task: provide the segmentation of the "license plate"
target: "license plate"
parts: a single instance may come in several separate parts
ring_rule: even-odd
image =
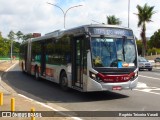
[[[114,86],[113,85],[112,90],[122,90],[122,87],[120,86]]]

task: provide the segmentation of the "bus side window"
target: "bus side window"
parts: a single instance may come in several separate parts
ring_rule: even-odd
[[[65,59],[67,63],[71,63],[71,57],[70,53],[66,53],[65,58]]]

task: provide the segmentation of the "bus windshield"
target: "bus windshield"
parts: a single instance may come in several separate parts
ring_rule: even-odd
[[[91,44],[92,58],[92,63],[93,67],[116,67],[120,68],[127,67],[135,67],[136,65],[136,54],[135,41],[133,39],[115,38],[97,38],[93,37],[91,40]]]

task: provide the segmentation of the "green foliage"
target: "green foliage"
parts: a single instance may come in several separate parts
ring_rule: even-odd
[[[152,48],[147,50],[147,54],[149,55],[153,54],[152,55],[160,54],[160,49],[156,48]]]
[[[18,40],[22,39],[23,37],[23,33],[20,31],[19,30],[16,34]]]
[[[148,46],[147,55],[152,55],[150,54],[155,55],[157,54],[155,53],[160,54],[160,48],[156,48],[151,46],[150,43],[151,45],[151,40],[150,40],[148,41],[147,42]],[[140,55],[142,55],[142,47],[143,45],[141,40],[137,40],[136,42],[139,56]]]
[[[9,48],[9,42],[7,42],[1,35],[0,38],[0,56],[6,56],[8,53],[10,49]]]
[[[13,53],[19,53],[20,43],[19,42],[15,42],[14,40],[13,47]]]
[[[15,42],[14,40],[16,36],[16,34],[12,31],[10,31],[8,35],[8,38],[10,39],[4,38],[0,35],[0,55],[1,59],[3,57],[10,57],[11,45],[11,41],[13,41],[13,54],[17,54],[15,55],[19,54],[19,49],[20,43],[19,42]]]
[[[23,41],[24,41],[30,38],[34,38],[33,37],[32,33],[27,34],[22,36]]]
[[[112,16],[107,16],[107,23],[111,25],[120,25],[122,22],[118,19],[120,18],[116,18],[113,14]]]
[[[160,29],[154,33],[155,34],[151,36],[150,42],[150,46],[151,48],[155,47],[156,48],[160,48]]]
[[[137,5],[138,14],[137,12],[136,16],[137,15],[139,21],[138,22],[138,27],[142,27],[142,31],[141,31],[140,35],[142,39],[143,47],[142,56],[145,56],[146,49],[147,49],[146,34],[146,23],[151,22],[152,15],[156,12],[153,11],[154,7],[155,6],[151,6],[151,7],[146,4],[143,6],[143,7],[139,5]]]
[[[142,41],[140,40],[138,40],[136,41],[138,52],[139,55],[142,55]]]
[[[21,38],[22,42],[23,42],[28,39],[31,38],[33,38],[33,34],[32,33],[24,34],[20,31],[19,31],[16,33],[11,30],[8,35],[8,38],[11,40],[16,40],[14,39],[20,40]]]
[[[15,33],[11,30],[8,35],[8,37],[10,40],[14,40],[15,38]]]
[[[143,24],[146,22],[151,22],[152,15],[156,13],[153,11],[154,7],[155,6],[151,6],[151,7],[147,5],[147,2],[143,7],[139,5],[137,5],[138,14],[136,14],[138,17],[139,22],[138,23],[138,27],[142,26],[143,28]]]
[[[20,41],[16,42],[15,40],[22,40],[22,42],[28,39],[33,37],[33,35],[31,33],[29,34],[24,35],[21,31],[18,31],[16,34],[15,32],[11,30],[8,35],[8,40],[7,38],[3,38],[0,31],[0,59],[3,58],[10,58],[11,50],[11,42],[13,42],[13,50],[12,48],[13,56],[14,56],[18,57],[19,53],[20,43]]]

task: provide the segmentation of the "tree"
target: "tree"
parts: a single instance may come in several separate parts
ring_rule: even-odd
[[[142,55],[142,41],[140,40],[136,40],[137,47],[138,53],[138,55]]]
[[[20,43],[19,42],[15,42],[14,40],[14,46],[13,53],[18,54],[19,53]]]
[[[31,33],[27,33],[29,34],[23,35],[22,40],[23,38],[23,42],[28,39],[31,38],[33,38],[33,34]]]
[[[113,14],[112,16],[107,16],[107,23],[111,25],[120,25],[122,22],[118,19],[120,18],[116,18]]]
[[[146,38],[146,23],[151,22],[151,19],[152,15],[156,12],[153,11],[154,7],[155,6],[151,6],[151,7],[146,4],[143,6],[143,7],[139,5],[137,5],[138,13],[136,14],[138,17],[138,21],[139,19],[138,23],[138,27],[142,27],[141,33],[140,34],[142,41],[143,45],[142,50],[142,56],[145,56],[146,51],[147,47]]]
[[[18,56],[19,52],[20,43],[15,41],[14,40],[16,36],[15,37],[16,34],[12,31],[10,31],[8,35],[8,38],[3,38],[1,34],[0,37],[0,57],[5,57],[9,57],[8,55],[10,54],[10,58],[12,54],[11,49],[12,49],[12,45],[14,45],[13,53],[16,53],[14,55]]]
[[[11,30],[8,35],[8,37],[10,40],[14,40],[15,38],[15,33]]]
[[[7,56],[7,55],[9,51],[8,43],[9,44],[0,34],[0,56]]]
[[[160,48],[160,29],[154,33],[151,37],[149,43],[150,41],[150,46],[151,48],[155,47],[156,48]]]
[[[8,35],[8,36],[11,41],[11,57],[10,55],[11,59],[11,64],[12,62],[12,60],[13,56],[12,58],[13,46],[13,41],[15,38],[15,33],[11,30]]]
[[[19,30],[16,34],[18,41],[23,38],[23,33],[20,31]]]

